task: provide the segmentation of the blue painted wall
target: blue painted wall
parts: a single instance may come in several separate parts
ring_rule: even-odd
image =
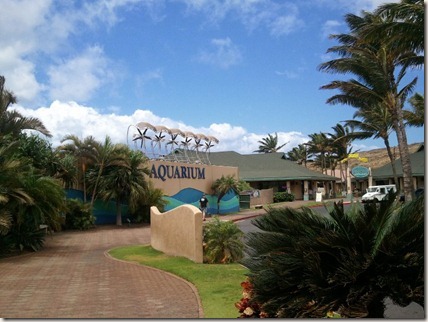
[[[109,201],[111,202],[105,202],[101,200],[96,199],[94,203],[93,214],[96,218],[95,224],[116,224],[116,206],[115,202]],[[66,197],[70,199],[78,199],[83,201],[84,197],[83,191],[79,190],[71,189],[65,189]],[[124,223],[128,215],[128,209],[127,205],[122,205],[122,220]],[[87,196],[87,201],[90,202],[92,196]]]

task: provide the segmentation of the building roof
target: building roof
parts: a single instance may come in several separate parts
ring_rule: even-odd
[[[424,146],[420,146],[422,147],[415,153],[409,155],[412,169],[412,177],[425,177],[425,155]],[[387,164],[377,169],[372,169],[372,175],[374,179],[393,178],[392,166],[391,164]],[[403,176],[403,174],[401,162],[401,158],[394,161],[394,162],[398,178]]]
[[[300,180],[331,181],[341,180],[335,177],[323,174],[306,168],[294,162],[284,158],[284,153],[274,153],[252,154],[243,155],[232,151],[227,151],[225,152],[211,152],[209,155],[210,162],[214,165],[233,166],[239,168],[239,173],[240,179],[248,182],[253,181],[277,181]]]

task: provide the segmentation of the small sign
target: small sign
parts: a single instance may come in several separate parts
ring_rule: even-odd
[[[356,178],[365,178],[369,176],[369,169],[367,167],[361,166],[356,166],[351,170],[351,174]]]

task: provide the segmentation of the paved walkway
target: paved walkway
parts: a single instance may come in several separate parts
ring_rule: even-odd
[[[93,230],[82,232],[61,232],[47,237],[45,247],[39,252],[0,260],[0,318],[15,318],[19,319],[32,318],[134,318],[138,319],[149,318],[203,318],[203,312],[197,291],[193,285],[178,277],[156,269],[127,262],[117,261],[107,255],[108,249],[128,245],[150,244],[150,226],[130,227],[100,226]],[[403,309],[387,303],[386,316],[390,318],[424,318],[423,308],[415,304]],[[227,219],[235,221],[258,216],[267,212],[263,209],[244,211],[238,214],[225,216]],[[287,203],[287,206],[297,208],[313,202],[296,201]]]
[[[104,253],[109,249],[119,246],[150,243],[150,227],[135,228],[108,226],[84,232],[61,232],[47,238],[46,247],[41,251],[22,256],[0,260],[0,318],[7,318],[176,318],[199,318],[203,316],[197,292],[193,285],[178,277],[162,271],[139,265],[115,260]]]

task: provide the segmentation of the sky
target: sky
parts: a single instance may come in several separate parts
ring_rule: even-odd
[[[330,90],[320,90],[320,87],[343,76],[325,73],[318,70],[320,64],[333,58],[326,51],[337,44],[329,35],[348,32],[344,17],[347,13],[360,14],[362,10],[373,10],[386,1],[378,0],[127,0],[94,0],[88,1],[56,0],[0,0],[2,13],[0,21],[0,74],[6,77],[6,88],[14,93],[19,102],[11,107],[26,116],[39,118],[53,135],[50,141],[56,147],[66,135],[73,134],[82,139],[90,135],[103,142],[107,135],[116,143],[126,143],[134,147],[132,140],[136,124],[142,122],[213,136],[220,140],[210,151],[234,151],[247,155],[258,149],[259,141],[271,134],[277,135],[279,144],[287,143],[280,151],[287,152],[301,143],[309,141],[308,135],[321,132],[331,133],[334,126],[342,121],[352,119],[355,109],[349,106],[326,104],[326,100],[336,93]],[[354,141],[353,151],[364,151],[384,147],[382,140]],[[408,144],[424,141],[424,128],[407,128]],[[408,71],[408,79],[419,77],[415,92],[424,93],[424,70]],[[395,133],[390,136],[392,146],[397,144]]]

